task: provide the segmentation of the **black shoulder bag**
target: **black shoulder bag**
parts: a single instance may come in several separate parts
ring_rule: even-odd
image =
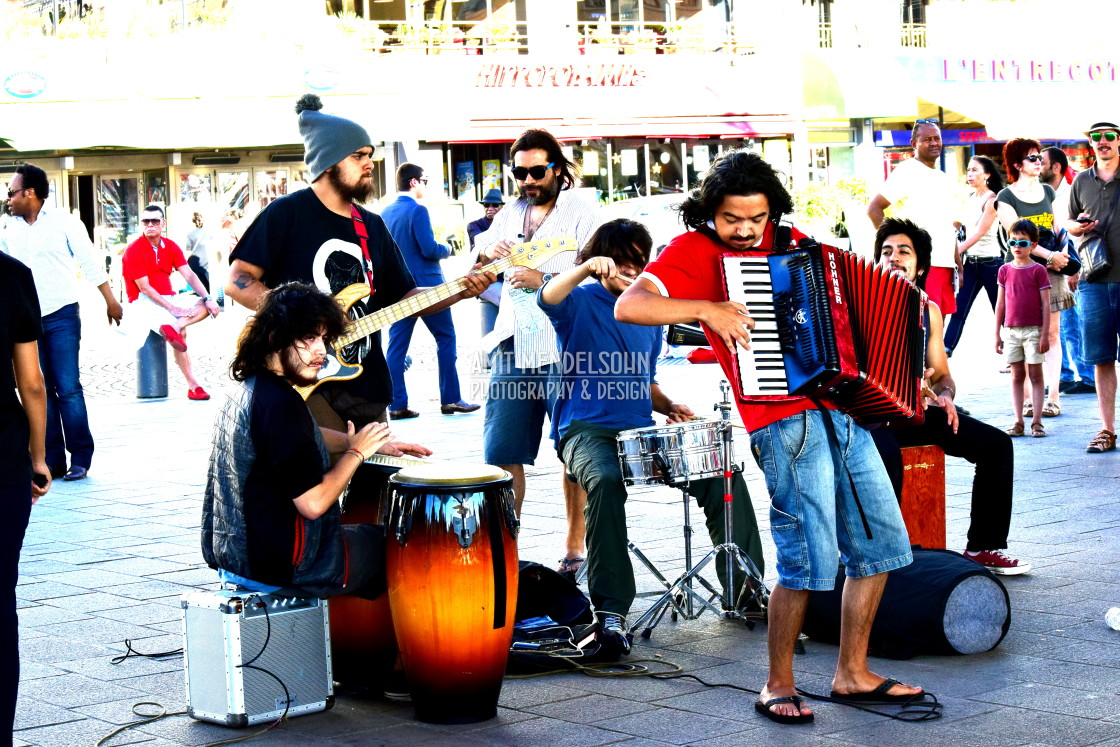
[[[1093,235],[1083,240],[1078,248],[1078,252],[1082,263],[1081,280],[1085,282],[1095,282],[1106,276],[1113,266],[1113,260],[1107,240],[1108,230],[1114,216],[1120,196],[1120,182],[1114,189],[1108,214],[1098,226]]]

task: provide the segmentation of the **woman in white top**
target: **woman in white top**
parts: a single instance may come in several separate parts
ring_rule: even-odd
[[[995,208],[996,195],[1004,185],[996,163],[984,156],[973,156],[967,170],[967,181],[973,192],[967,201],[966,239],[958,245],[958,255],[963,261],[963,270],[960,288],[956,296],[957,310],[950,318],[944,341],[947,354],[951,356],[961,337],[971,306],[981,290],[985,290],[994,311],[998,294],[997,273],[1003,262],[1002,252],[997,239],[999,225]]]

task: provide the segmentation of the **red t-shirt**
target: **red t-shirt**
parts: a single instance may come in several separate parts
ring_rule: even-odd
[[[727,300],[720,265],[723,254],[736,254],[724,245],[697,231],[690,231],[673,239],[652,263],[646,266],[643,275],[656,284],[670,298],[722,302]],[[796,396],[770,403],[738,403],[739,412],[747,429],[753,432],[781,419],[809,409],[816,409],[816,405],[808,398]],[[714,352],[729,380],[734,380],[734,371],[731,364],[732,355],[723,342],[704,327]],[[773,224],[768,224],[763,238],[754,249],[771,250],[773,241]],[[805,234],[793,229],[793,240],[804,238]]]
[[[129,302],[133,302],[141,295],[136,280],[145,276],[153,289],[161,295],[174,295],[170,279],[171,272],[187,264],[181,248],[174,242],[166,238],[161,239],[161,245],[158,252],[146,237],[141,236],[126,248],[122,260],[122,273]]]
[[[1050,276],[1043,265],[1033,262],[1028,266],[1021,268],[1009,262],[1000,267],[997,274],[997,283],[1004,288],[1005,298],[1005,318],[1003,324],[1007,327],[1034,327],[1043,325],[1043,303],[1040,290],[1051,287]],[[1049,313],[1048,305],[1045,313]]]

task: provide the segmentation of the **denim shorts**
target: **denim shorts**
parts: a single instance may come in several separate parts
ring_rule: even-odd
[[[1088,365],[1103,365],[1115,362],[1118,358],[1118,339],[1120,339],[1120,281],[1111,283],[1080,283],[1079,288],[1079,315],[1081,334],[1081,360]]]
[[[839,560],[843,561],[847,577],[865,577],[904,567],[912,561],[909,538],[887,472],[869,434],[847,415],[837,411],[808,410],[785,418],[751,434],[751,450],[764,475],[771,498],[770,519],[772,536],[777,550],[778,584],[790,590],[831,590],[835,584]],[[832,444],[822,418],[831,417],[838,443]],[[852,493],[849,471],[858,491],[858,505]],[[847,471],[837,468],[846,463]]]
[[[491,374],[485,411],[483,437],[483,450],[486,463],[494,465],[533,465],[539,449],[545,416],[551,417],[555,407],[561,368],[558,363],[538,368],[523,369],[516,366],[512,340],[502,342],[491,354]]]

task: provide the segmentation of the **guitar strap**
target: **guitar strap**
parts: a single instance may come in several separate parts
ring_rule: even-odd
[[[372,270],[372,264],[368,248],[368,233],[366,229],[365,223],[358,209],[355,205],[351,204],[351,213],[355,232],[358,238],[361,247],[363,258],[363,266],[365,270],[371,291],[371,297],[375,292]]]

